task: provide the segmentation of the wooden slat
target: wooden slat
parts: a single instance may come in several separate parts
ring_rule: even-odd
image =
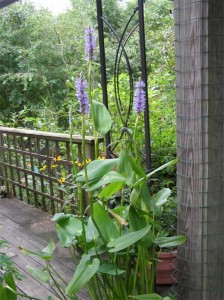
[[[70,138],[69,134],[53,133],[41,131],[31,130],[20,129],[14,128],[10,128],[2,126],[0,126],[0,131],[7,132],[5,133],[10,133],[19,135],[32,137],[34,138],[39,137],[37,138],[47,139],[55,141],[64,141],[69,142]],[[72,137],[72,141],[77,144],[81,144],[82,142],[82,137],[79,135],[73,135]],[[88,144],[94,144],[94,138],[91,136],[86,136],[85,138],[85,142]],[[103,142],[103,138],[101,138],[100,137],[99,142]]]
[[[19,129],[9,128],[0,126],[0,153],[1,157],[0,164],[0,179],[3,185],[6,185],[8,193],[17,197],[21,200],[31,204],[35,204],[36,207],[41,207],[44,211],[48,211],[53,214],[57,211],[64,209],[64,193],[59,187],[58,176],[65,177],[70,174],[73,169],[72,160],[79,158],[81,161],[81,148],[82,138],[79,136],[71,136],[67,134],[60,134]],[[94,159],[94,137],[85,137],[87,157]],[[61,160],[54,162],[54,158],[61,154]],[[73,184],[70,179],[63,184],[66,186]],[[71,202],[72,209],[75,213],[75,206]],[[72,157],[70,148],[75,150]],[[52,169],[52,164],[57,165],[57,168]],[[44,166],[48,167],[44,170],[40,169]]]
[[[0,198],[0,238],[9,241],[10,245],[9,254],[17,267],[25,277],[21,282],[17,280],[17,285],[19,289],[28,295],[34,296],[42,300],[45,300],[51,293],[49,286],[38,281],[29,274],[26,269],[26,265],[30,265],[32,267],[38,267],[40,268],[44,266],[44,261],[39,258],[34,256],[30,257],[23,254],[19,249],[19,246],[33,250],[42,250],[48,243],[50,238],[53,238],[57,246],[55,254],[55,258],[52,262],[52,266],[62,275],[65,280],[69,282],[74,272],[75,264],[70,258],[70,253],[66,250],[60,247],[54,228],[54,224],[50,220],[51,216],[48,214],[42,211],[17,200],[13,199]],[[82,300],[86,299],[90,299],[86,291],[81,291],[78,298]]]

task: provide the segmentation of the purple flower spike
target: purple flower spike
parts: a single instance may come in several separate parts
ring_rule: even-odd
[[[145,84],[140,78],[139,81],[136,83],[134,97],[134,110],[137,114],[138,113],[144,112],[146,104],[145,89],[144,91],[145,85]]]
[[[86,79],[85,79],[80,76],[80,77],[77,78],[75,84],[76,92],[76,96],[80,104],[80,109],[81,113],[86,114],[90,113],[89,112],[89,105],[88,96],[86,90],[87,86],[88,88],[88,83]]]
[[[90,27],[85,30],[85,44],[86,60],[89,61],[90,61],[94,59],[94,51],[96,47],[96,39],[94,35],[94,28]]]

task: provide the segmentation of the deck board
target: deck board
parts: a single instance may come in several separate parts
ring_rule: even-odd
[[[35,256],[31,257],[23,254],[19,249],[20,246],[32,250],[42,250],[48,243],[52,237],[56,245],[55,258],[52,262],[53,267],[58,271],[66,281],[69,281],[74,273],[74,263],[71,261],[69,253],[65,249],[61,248],[55,232],[54,225],[49,214],[15,199],[0,198],[0,239],[6,240],[10,243],[10,247],[7,253],[11,258],[24,277],[24,280],[16,282],[18,289],[22,291],[27,295],[33,296],[42,300],[46,300],[48,295],[52,295],[49,286],[40,282],[35,279],[27,272],[26,267],[28,265],[32,267],[40,267],[44,266],[44,261]],[[79,299],[81,300],[90,299],[86,291],[81,291],[79,294]],[[53,298],[56,299],[55,295]]]

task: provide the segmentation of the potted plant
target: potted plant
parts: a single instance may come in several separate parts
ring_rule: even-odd
[[[177,281],[175,271],[177,267],[177,261],[176,257],[177,255],[177,251],[175,247],[171,249],[162,249],[158,254],[158,258],[156,268],[156,285],[168,285],[173,284]],[[176,221],[177,223],[176,214],[176,202],[174,197],[170,196],[167,202],[159,208],[161,209],[156,213],[156,218],[161,227],[160,236],[172,236],[176,235]]]
[[[165,204],[170,194],[170,190],[165,188],[152,197],[148,187],[149,181],[154,174],[174,164],[175,160],[167,163],[149,173],[145,173],[144,169],[139,162],[138,155],[138,149],[136,144],[139,119],[144,115],[145,101],[144,83],[140,78],[135,87],[134,108],[136,115],[136,122],[134,127],[132,151],[124,145],[119,154],[118,158],[106,159],[98,159],[98,136],[107,134],[112,123],[109,113],[104,105],[92,99],[91,84],[91,64],[95,44],[92,28],[87,28],[86,48],[88,64],[87,81],[81,73],[75,83],[76,96],[80,104],[80,116],[82,120],[82,170],[77,169],[75,165],[73,169],[74,185],[77,189],[79,210],[74,214],[57,213],[52,219],[55,223],[58,236],[62,247],[68,247],[72,250],[72,256],[76,259],[77,265],[74,275],[68,284],[59,278],[56,288],[61,295],[61,299],[78,299],[78,293],[83,287],[87,287],[91,300],[138,299],[163,299],[154,293],[154,283],[156,271],[156,261],[158,260],[157,249],[170,248],[184,243],[186,239],[184,236],[165,236],[161,234],[161,226],[155,217],[161,206]],[[43,278],[47,282],[52,276],[50,261],[55,247],[52,240],[49,245],[42,251],[22,250],[30,255],[38,255],[46,261],[46,268],[42,270],[33,270],[33,274],[38,273],[39,279]],[[95,140],[95,159],[87,164],[85,145],[86,122],[89,122],[89,114],[91,115]],[[121,196],[120,201],[115,207],[111,208],[109,202],[118,192]],[[88,196],[88,206],[84,207],[83,190]],[[124,192],[129,189],[129,197],[124,199]],[[72,131],[72,115],[70,115],[70,131]]]

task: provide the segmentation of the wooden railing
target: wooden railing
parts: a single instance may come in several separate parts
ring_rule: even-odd
[[[82,154],[81,148],[82,140],[81,136],[72,136],[72,140],[68,134],[62,134],[10,128],[0,126],[0,183],[1,189],[5,189],[6,193],[10,196],[15,197],[30,204],[40,208],[53,214],[57,211],[61,211],[65,207],[65,203],[69,203],[69,205],[76,206],[75,192],[72,197],[73,184],[69,174],[72,174],[73,163],[71,153],[71,144],[77,160],[81,161]],[[86,157],[94,159],[94,141],[93,137],[85,137],[86,147]],[[68,194],[65,193],[67,188]]]

